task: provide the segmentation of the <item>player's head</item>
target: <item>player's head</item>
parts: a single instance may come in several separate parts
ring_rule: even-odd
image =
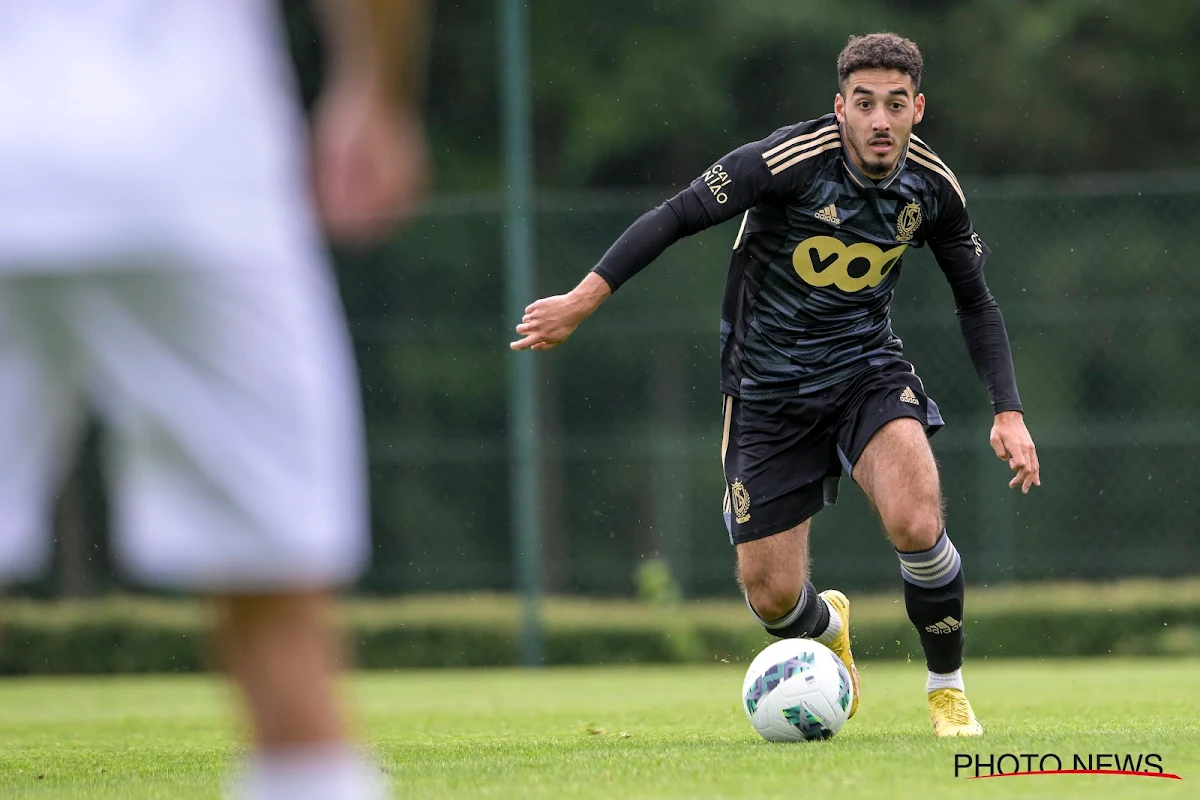
[[[875,33],[864,36],[852,36],[838,58],[839,92],[835,99],[835,113],[842,126],[847,149],[855,164],[869,177],[883,177],[893,169],[909,139],[913,127],[923,116],[925,100],[919,89],[923,66],[922,56],[915,42],[891,33]]]

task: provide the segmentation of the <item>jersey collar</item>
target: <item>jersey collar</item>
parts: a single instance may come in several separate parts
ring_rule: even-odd
[[[843,126],[839,123],[839,131],[842,138],[842,162],[847,173],[857,186],[864,188],[871,186],[878,189],[886,189],[899,177],[905,166],[909,145],[911,141],[911,136],[905,145],[892,171],[882,179],[873,179],[865,175],[854,163],[849,154],[849,150],[846,142]]]

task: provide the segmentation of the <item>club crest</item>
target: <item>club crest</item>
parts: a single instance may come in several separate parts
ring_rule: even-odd
[[[740,479],[736,479],[731,485],[730,489],[733,509],[734,513],[739,524],[743,524],[751,519],[749,513],[751,501],[749,493]]]
[[[913,238],[922,221],[922,215],[921,206],[915,201],[911,201],[901,210],[897,218],[896,225],[897,229],[896,242],[908,242]]]

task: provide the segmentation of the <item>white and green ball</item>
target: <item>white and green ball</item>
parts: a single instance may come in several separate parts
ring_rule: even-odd
[[[836,734],[846,722],[853,699],[853,688],[849,673],[839,658],[828,648],[814,641],[805,639],[784,639],[771,644],[754,659],[747,671],[742,690],[742,706],[756,731],[769,741],[803,741],[828,738]]]

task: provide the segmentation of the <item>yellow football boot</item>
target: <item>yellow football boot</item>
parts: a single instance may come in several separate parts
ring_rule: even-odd
[[[928,702],[935,735],[939,737],[974,737],[983,735],[983,729],[963,691],[952,688],[934,690],[928,694]]]
[[[850,605],[846,596],[838,590],[827,590],[819,594],[835,609],[841,621],[841,629],[839,635],[829,647],[839,658],[847,668],[851,678],[853,689],[853,697],[849,712],[849,717],[853,717],[859,707],[860,693],[860,684],[857,670],[851,650],[850,627]]]

